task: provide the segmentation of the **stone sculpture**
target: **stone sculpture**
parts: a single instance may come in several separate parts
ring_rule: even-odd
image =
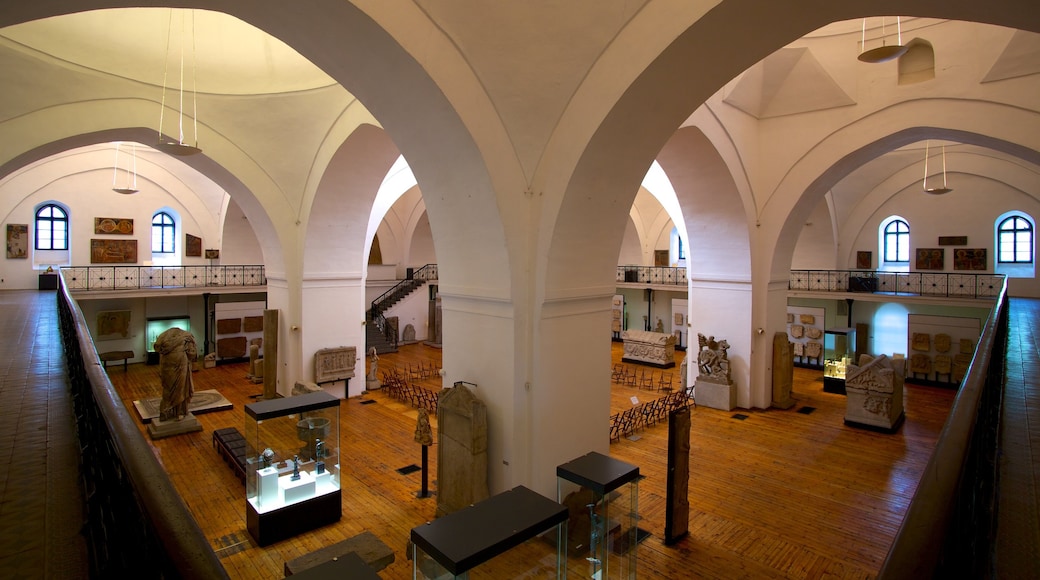
[[[802,338],[804,335],[805,327],[801,325],[792,325],[790,328],[790,333],[793,338]]]
[[[952,339],[949,334],[940,333],[935,335],[934,344],[935,350],[940,353],[946,353],[950,351]]]
[[[676,336],[672,335],[648,331],[632,330],[622,331],[623,347],[623,362],[652,365],[661,368],[672,368],[676,365],[674,356]]]
[[[811,326],[806,328],[805,332],[807,337],[811,339],[818,339],[822,338],[823,334],[822,330],[819,327]]]
[[[845,423],[849,425],[861,426],[888,432],[897,430],[904,417],[903,404],[903,385],[904,381],[902,361],[893,360],[884,355],[880,355],[863,365],[848,365],[846,377],[846,408]]]
[[[785,333],[777,332],[774,336],[773,343],[772,406],[783,409],[788,409],[795,403],[791,396],[793,381],[793,353],[792,344]]]
[[[192,334],[179,328],[172,328],[161,333],[154,344],[154,350],[160,354],[160,377],[162,385],[162,395],[160,403],[160,420],[165,421],[182,418],[188,414],[187,407],[194,392],[191,373],[193,364],[197,359],[198,355],[195,340]]]
[[[378,362],[379,358],[375,347],[372,347],[369,352],[370,366],[369,372],[367,376],[366,385],[366,390],[375,390],[381,388],[381,383],[378,377]]]
[[[698,403],[713,408],[725,410],[730,410],[736,406],[736,390],[730,375],[730,363],[727,352],[730,346],[726,340],[716,341],[714,336],[706,337],[698,332],[698,348],[697,361],[699,374],[695,385]]]
[[[432,429],[426,409],[420,407],[418,410],[417,423],[414,436],[415,441],[421,445],[425,446],[429,446],[433,444]]]
[[[466,385],[460,384],[442,391],[437,405],[438,431],[437,467],[438,471],[437,515],[446,515],[489,497],[488,473],[487,418],[487,408]]]
[[[815,359],[816,363],[819,364],[823,349],[822,344],[818,342],[808,342],[805,346],[805,354],[808,359]]]
[[[926,333],[913,333],[911,343],[911,349],[915,351],[928,352],[931,350],[930,341],[930,335]]]
[[[927,375],[932,372],[932,360],[930,356],[926,354],[922,354],[913,354],[910,359],[910,372],[914,375],[921,373]]]
[[[802,324],[809,325],[815,325],[815,315],[809,314],[799,314],[799,320]]]

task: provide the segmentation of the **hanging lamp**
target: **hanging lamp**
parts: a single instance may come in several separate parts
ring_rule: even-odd
[[[857,58],[862,62],[871,63],[880,63],[889,61],[899,57],[906,53],[909,47],[902,44],[901,35],[901,17],[896,16],[896,23],[897,30],[896,37],[896,44],[893,45],[887,44],[885,25],[885,17],[882,17],[881,28],[881,46],[866,50],[866,26],[867,18],[863,19],[861,38],[861,51]]]
[[[929,141],[926,141],[925,169],[923,185],[924,192],[935,195],[947,194],[953,190],[947,186],[946,164],[945,151],[945,145],[942,146],[942,165],[943,183],[941,187],[937,187],[929,188],[927,183],[928,175]]]
[[[120,173],[120,143],[117,142],[115,148],[115,160],[113,170],[113,175],[112,190],[118,193],[126,195],[134,194],[140,192],[137,188],[136,153],[136,144],[132,143],[130,145],[131,151],[128,157],[126,168],[124,173],[125,177],[125,181],[119,179]]]
[[[191,73],[192,77],[191,98],[192,114],[191,119],[194,138],[194,144],[190,144],[185,141],[184,122],[185,111],[184,106],[185,87],[184,82],[185,48],[184,11],[181,11],[181,21],[179,67],[179,85],[177,91],[178,103],[177,140],[167,139],[163,133],[163,126],[166,108],[168,70],[169,66],[171,37],[173,36],[173,10],[171,7],[169,28],[167,41],[166,60],[164,67],[161,107],[159,125],[157,149],[176,156],[186,156],[198,154],[202,150],[198,147],[196,74],[194,11],[192,11],[191,34]]]

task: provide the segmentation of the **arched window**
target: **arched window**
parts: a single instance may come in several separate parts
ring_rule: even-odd
[[[68,250],[69,223],[68,216],[65,210],[54,204],[47,204],[37,209],[35,220],[35,250]]]
[[[910,232],[909,225],[904,221],[899,218],[888,223],[884,228],[883,241],[883,255],[885,263],[909,263],[910,251]]]
[[[997,245],[998,262],[1007,264],[1031,264],[1033,260],[1033,226],[1029,221],[1018,215],[1013,215],[1000,222],[998,226]]]
[[[176,227],[174,219],[167,212],[160,212],[153,215],[152,226],[152,253],[175,253]]]
[[[681,237],[678,237],[678,260],[685,260],[685,252],[683,242]]]

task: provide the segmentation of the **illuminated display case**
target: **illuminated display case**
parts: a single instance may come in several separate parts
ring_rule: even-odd
[[[160,334],[165,331],[171,328],[177,328],[189,332],[191,332],[190,317],[186,315],[182,316],[156,317],[147,318],[145,331],[146,333],[146,358],[147,364],[153,365],[159,363],[159,355],[154,349],[154,344]]]
[[[856,328],[833,328],[825,330],[824,339],[824,391],[829,393],[846,394],[845,382],[847,366],[855,363],[856,334]]]
[[[569,509],[568,534],[567,577],[606,579],[635,579],[637,570],[637,547],[644,534],[638,527],[638,495],[639,467],[593,452],[557,467],[558,500]]]
[[[567,508],[523,486],[522,485],[412,529],[410,536],[412,545],[413,580],[465,578],[564,578],[563,560],[566,549]]]
[[[291,397],[268,400],[246,405],[245,439],[251,449],[246,468],[247,529],[259,545],[263,546],[339,520],[341,516],[341,490],[339,466],[339,399],[324,391]]]

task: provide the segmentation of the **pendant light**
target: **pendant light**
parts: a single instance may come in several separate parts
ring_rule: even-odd
[[[937,187],[929,188],[927,183],[928,175],[929,141],[926,141],[925,170],[923,186],[924,192],[935,195],[947,194],[953,190],[947,186],[947,183],[945,149],[945,145],[942,146],[942,165],[943,183],[941,187]]]
[[[906,53],[909,47],[902,44],[901,35],[901,19],[897,15],[896,20],[897,35],[896,33],[896,44],[892,45],[887,44],[885,26],[885,16],[881,20],[881,46],[866,50],[866,34],[867,18],[863,19],[861,38],[861,51],[857,58],[861,61],[868,63],[882,63],[899,57]]]
[[[179,62],[179,79],[177,93],[178,103],[177,136],[176,140],[167,139],[163,134],[163,124],[166,110],[167,90],[167,84],[170,55],[170,40],[173,35],[173,9],[171,8],[169,29],[167,41],[166,60],[164,67],[161,108],[159,125],[157,149],[176,156],[185,156],[197,154],[202,150],[198,148],[197,125],[197,102],[196,79],[194,11],[191,11],[192,18],[191,25],[191,102],[192,110],[191,123],[194,136],[194,145],[185,142],[184,121],[185,111],[184,107],[185,93],[184,79],[185,57],[185,11],[180,11],[181,22]]]
[[[115,148],[115,159],[113,171],[113,175],[112,190],[118,193],[127,195],[138,193],[137,184],[136,157],[136,143],[130,143],[130,153],[128,157],[125,173],[125,183],[119,179],[120,171],[119,163],[120,159],[120,143],[117,142]]]

